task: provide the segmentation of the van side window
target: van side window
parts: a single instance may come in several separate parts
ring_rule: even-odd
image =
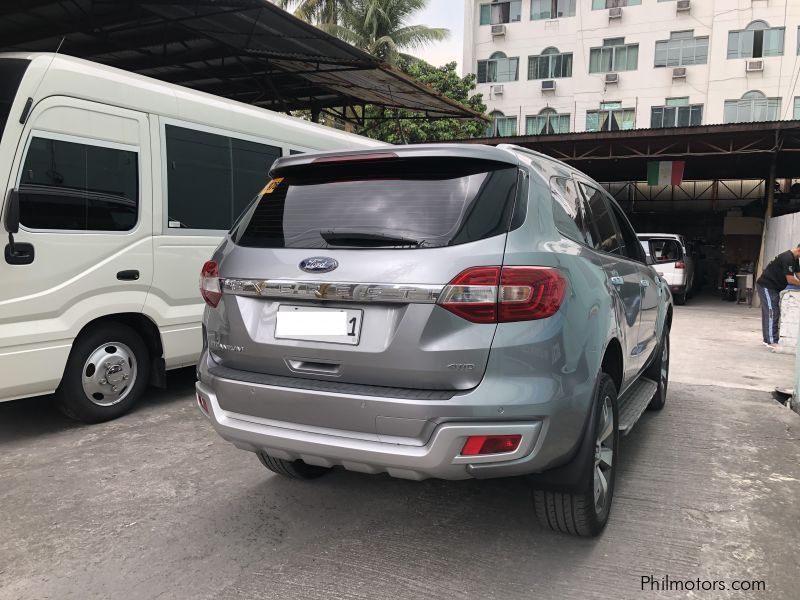
[[[621,254],[622,240],[617,225],[604,194],[602,191],[581,183],[581,188],[586,199],[587,210],[587,219],[595,234],[595,249],[610,253]]]
[[[19,185],[20,224],[32,229],[87,231],[127,231],[134,228],[138,220],[138,156],[134,151],[39,137],[32,137],[24,162]]]
[[[593,246],[593,242],[585,227],[581,198],[578,193],[574,182],[570,178],[554,176],[550,181],[551,194],[553,203],[553,209],[554,221],[558,231],[568,238],[580,243]]]
[[[239,215],[264,186],[270,166],[282,153],[282,148],[166,124],[167,189],[168,227],[216,230],[228,230]]]
[[[608,200],[621,233],[624,245],[622,249],[625,256],[633,260],[644,263],[646,262],[646,256],[635,232],[621,208],[614,200]]]

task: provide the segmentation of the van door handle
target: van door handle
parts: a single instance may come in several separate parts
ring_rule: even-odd
[[[624,278],[620,276],[612,276],[610,279],[611,283],[616,286],[619,286],[624,284]]]
[[[124,270],[119,272],[118,272],[116,276],[118,280],[127,281],[135,281],[139,279],[140,275],[139,270]]]

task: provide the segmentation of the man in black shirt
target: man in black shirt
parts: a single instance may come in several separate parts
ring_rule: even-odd
[[[779,334],[780,310],[780,302],[779,293],[790,284],[800,286],[800,280],[796,275],[800,270],[800,264],[798,260],[800,256],[800,244],[796,247],[779,254],[768,264],[757,281],[757,290],[761,300],[763,341],[765,345],[772,347],[777,345]]]

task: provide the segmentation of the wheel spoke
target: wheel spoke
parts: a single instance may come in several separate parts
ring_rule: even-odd
[[[608,468],[611,468],[613,465],[613,449],[606,447],[602,447],[600,451],[599,462],[600,465],[604,465]]]
[[[602,442],[608,439],[613,434],[613,415],[610,403],[610,399],[605,398],[601,414],[601,419],[600,432],[598,436],[598,441]]]
[[[604,507],[608,488],[608,483],[605,474],[599,467],[596,467],[594,477],[594,491],[595,505],[598,511]]]

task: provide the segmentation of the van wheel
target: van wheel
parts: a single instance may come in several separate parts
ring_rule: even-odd
[[[87,330],[77,338],[70,353],[62,380],[56,392],[58,407],[66,416],[82,422],[97,423],[114,419],[128,412],[144,393],[149,377],[149,355],[146,345],[138,334],[128,326],[118,323],[104,323]]]
[[[594,432],[594,445],[585,449],[592,452],[591,460],[586,460],[586,470],[583,477],[583,489],[573,493],[545,490],[534,490],[534,508],[540,524],[552,530],[584,537],[593,537],[599,534],[607,523],[613,498],[617,459],[617,450],[619,441],[616,387],[608,374],[601,373],[594,399],[594,413],[591,422]]]
[[[670,342],[669,337],[670,332],[665,323],[661,342],[657,351],[657,357],[644,373],[645,377],[657,382],[658,387],[651,401],[648,406],[648,410],[660,410],[665,406],[669,375]]]
[[[263,452],[256,452],[261,463],[269,470],[280,475],[293,479],[301,479],[305,480],[318,478],[330,471],[330,468],[307,464],[301,460],[290,461],[273,457]]]

